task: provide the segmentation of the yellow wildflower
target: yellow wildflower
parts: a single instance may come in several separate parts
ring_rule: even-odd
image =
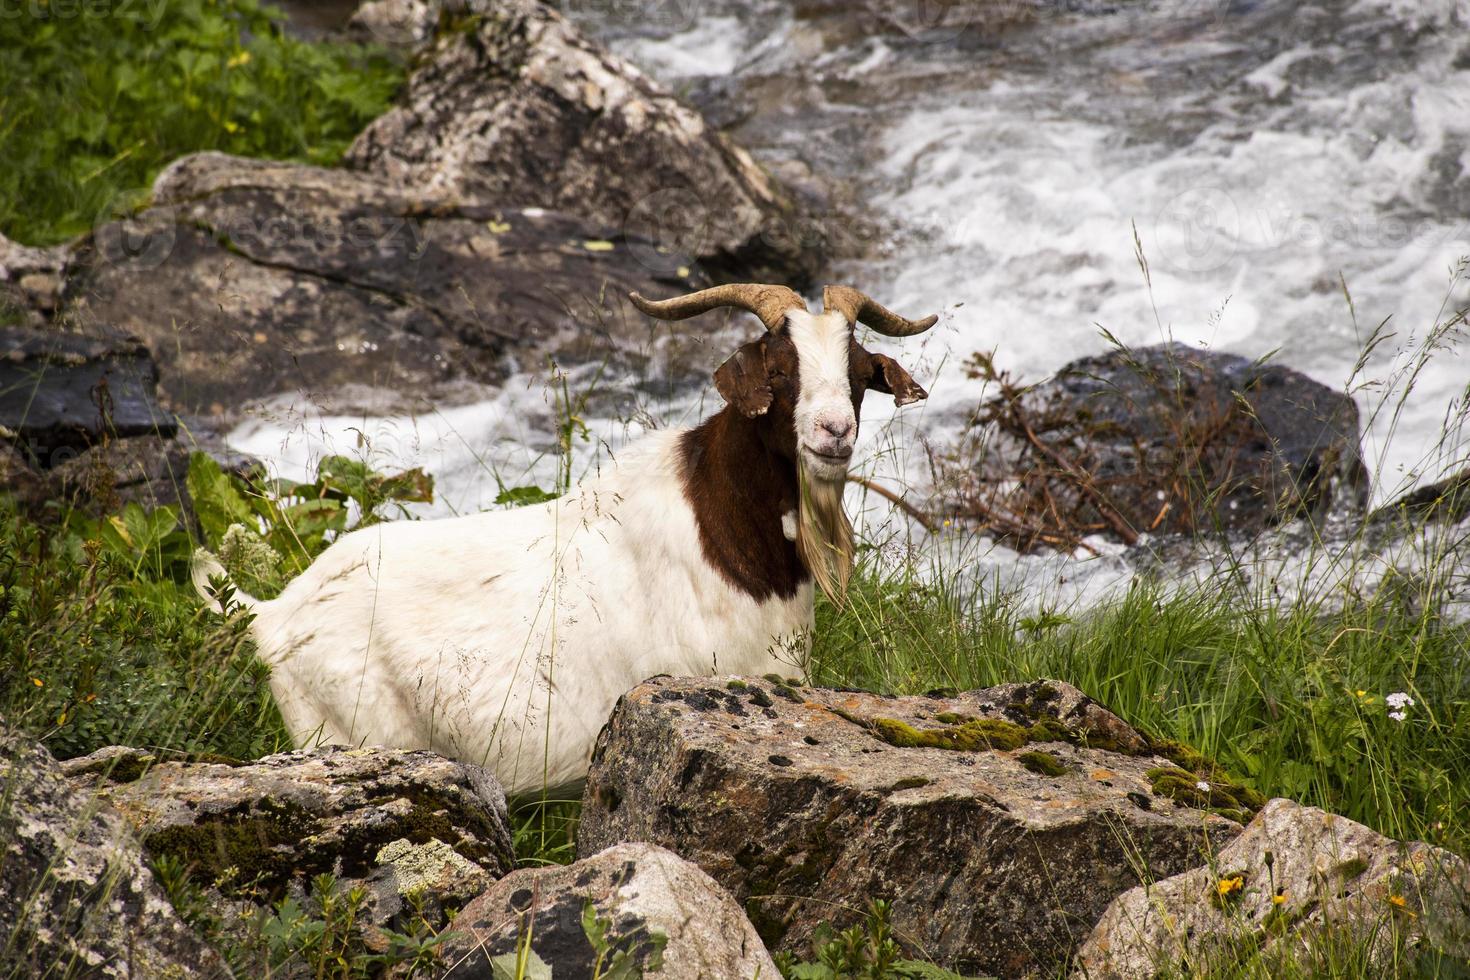
[[[251,60],[251,55],[249,51],[241,50],[227,60],[227,67],[232,69],[238,67],[248,64]]]
[[[1217,889],[1218,895],[1222,898],[1240,890],[1243,886],[1243,876],[1238,875],[1220,879],[1217,885]]]
[[[1393,894],[1389,896],[1388,901],[1391,905],[1401,909],[1406,907],[1406,900],[1404,896],[1399,894]]]
[[[1364,690],[1359,689],[1355,693],[1358,698],[1363,698],[1366,696],[1367,692]]]
[[[44,684],[42,680],[38,678],[32,676],[31,680],[34,685],[39,688],[44,687]]]
[[[1272,896],[1272,904],[1278,906],[1283,904],[1286,900],[1286,894],[1282,891]]]

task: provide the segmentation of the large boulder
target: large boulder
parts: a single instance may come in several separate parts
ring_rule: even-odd
[[[457,980],[492,980],[513,975],[518,950],[528,945],[532,958],[526,977],[593,977],[600,958],[606,975],[653,976],[675,980],[743,980],[780,976],[750,922],[727,892],[699,868],[663,848],[646,844],[621,844],[564,867],[522,869],[502,879],[460,912],[442,958],[453,966],[446,975]],[[627,973],[615,973],[619,962],[629,965]]]
[[[430,920],[443,923],[446,910],[462,906],[514,866],[505,799],[497,783],[485,770],[425,752],[330,747],[269,756],[250,763],[158,760],[139,750],[113,747],[64,764],[75,784],[89,787],[131,822],[151,855],[170,855],[188,868],[192,879],[225,907],[306,897],[313,876],[331,873],[343,889],[361,886],[366,890],[365,921],[375,926],[401,926],[409,917],[412,895]]]
[[[44,748],[0,725],[0,972],[7,976],[116,978],[211,977],[226,975],[222,960],[182,923],[145,863],[143,851],[126,822],[90,794],[77,791]]]
[[[1095,532],[1134,545],[1144,533],[1255,532],[1303,516],[1319,521],[1330,513],[1361,514],[1368,499],[1369,477],[1360,455],[1358,410],[1352,399],[1286,367],[1176,343],[1134,350],[1117,350],[1072,362],[1042,384],[1023,388],[979,358],[975,373],[997,380],[1000,393],[978,410],[975,427],[955,454],[958,465],[946,467],[945,494],[951,507],[1019,547],[1072,546]]]
[[[770,681],[653,678],[620,699],[594,750],[578,837],[578,854],[590,854],[622,841],[654,842],[699,865],[743,903],[768,947],[804,951],[823,919],[846,925],[875,897],[891,901],[893,931],[931,959],[952,969],[1014,977],[1052,969],[1067,959],[1114,897],[1144,880],[1170,876],[1202,863],[1209,848],[1233,840],[1259,798],[1178,745],[1155,745],[1079,691],[1059,682],[1012,684],[968,693],[902,697],[798,687]]]
[[[409,408],[444,403],[471,382],[496,382],[512,367],[542,367],[550,354],[567,363],[642,356],[650,335],[643,320],[622,297],[632,288],[656,296],[703,285],[696,268],[655,275],[634,257],[630,241],[579,218],[540,209],[465,202],[371,175],[205,153],[177,160],[156,179],[151,208],[100,227],[74,258],[65,292],[65,316],[84,327],[96,321],[114,324],[146,342],[160,363],[162,392],[171,408],[229,424],[243,407],[303,390],[343,412],[353,391],[397,392]]]
[[[1158,976],[1202,975],[1260,951],[1268,960],[1305,949],[1314,938],[1357,950],[1374,975],[1400,975],[1393,967],[1412,970],[1411,960],[1443,953],[1462,961],[1470,958],[1470,865],[1454,854],[1424,843],[1398,843],[1346,818],[1277,798],[1266,805],[1240,836],[1221,850],[1212,864],[1130,890],[1113,901],[1079,952],[1075,976],[1089,980],[1148,980]]]
[[[574,214],[599,225],[655,240],[657,246],[640,253],[650,268],[663,273],[696,259],[725,277],[806,283],[820,267],[820,241],[806,241],[796,207],[745,151],[726,141],[697,111],[687,107],[631,65],[590,41],[553,9],[532,0],[465,3],[443,17],[434,47],[422,53],[399,105],[366,128],[347,154],[347,164],[386,176],[395,183],[474,206],[539,207]],[[414,35],[429,13],[424,5],[395,5],[384,17]]]

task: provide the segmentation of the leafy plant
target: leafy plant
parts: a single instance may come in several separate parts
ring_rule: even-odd
[[[433,480],[420,469],[385,475],[375,472],[364,462],[341,456],[330,456],[320,462],[316,480],[302,484],[287,480],[249,480],[225,473],[209,455],[195,452],[190,459],[187,483],[206,542],[215,549],[234,578],[261,598],[273,597],[290,578],[303,571],[339,534],[351,528],[364,527],[384,519],[381,510],[391,507],[407,517],[407,504],[433,501]]]
[[[818,925],[811,940],[811,960],[799,961],[790,953],[778,953],[774,959],[785,980],[966,980],[962,976],[928,962],[905,957],[901,945],[894,939],[890,923],[890,905],[883,900],[873,900],[869,906],[865,922],[838,932],[828,921]]]
[[[600,917],[595,905],[589,898],[584,904],[581,919],[582,930],[596,955],[592,980],[638,980],[648,973],[657,973],[661,970],[663,952],[669,938],[658,930],[638,929],[626,934],[610,935],[613,919]]]

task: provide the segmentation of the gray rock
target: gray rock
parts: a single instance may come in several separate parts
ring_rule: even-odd
[[[1328,514],[1361,515],[1368,501],[1369,477],[1360,455],[1358,410],[1352,399],[1288,368],[1233,355],[1172,344],[1103,354],[1074,361],[1044,383],[1003,394],[980,408],[974,433],[961,447],[950,501],[960,512],[983,518],[1012,542],[1028,548],[1100,533],[1133,544],[1142,533],[1254,532],[1296,518],[1324,519]],[[1011,521],[1034,532],[1016,531]]]
[[[366,0],[355,9],[348,21],[346,31],[348,37],[359,42],[374,43],[396,48],[417,49],[432,38],[443,4],[426,0]]]
[[[469,3],[469,12],[449,16],[432,48],[422,53],[400,104],[367,127],[347,154],[347,164],[384,175],[397,184],[472,205],[545,208],[575,214],[595,224],[653,240],[668,251],[650,250],[641,255],[652,271],[664,274],[693,259],[725,277],[806,283],[820,267],[821,241],[804,241],[802,222],[792,202],[743,150],[728,142],[701,117],[631,66],[581,35],[560,14],[533,0]]]
[[[205,153],[180,159],[158,176],[150,210],[102,227],[79,251],[66,287],[66,315],[79,323],[111,322],[143,339],[156,354],[169,407],[221,423],[233,422],[241,408],[284,393],[306,392],[318,399],[360,387],[400,393],[410,408],[453,400],[466,382],[496,382],[508,367],[543,367],[549,353],[568,363],[641,356],[650,336],[645,321],[623,298],[630,288],[662,296],[705,284],[697,269],[684,268],[659,279],[633,257],[635,243],[566,215],[542,210],[462,203],[402,188],[370,175]]]
[[[110,511],[123,504],[135,502],[149,509],[167,505],[180,505],[187,510],[191,507],[186,485],[190,450],[182,441],[152,436],[112,441],[93,447],[58,465],[49,474],[49,495]]]
[[[1075,688],[1056,682],[1008,685],[964,694],[904,697],[793,687],[755,680],[723,682],[653,678],[621,698],[594,751],[578,836],[578,854],[589,854],[624,840],[654,842],[699,865],[741,901],[770,948],[805,952],[815,927],[826,918],[850,925],[872,897],[890,900],[894,932],[939,964],[965,972],[1015,977],[1056,968],[1086,936],[1113,897],[1146,879],[1166,877],[1199,864],[1207,850],[1239,835],[1240,823],[1178,802],[1232,810],[1240,819],[1259,799],[1214,772],[1206,791],[1195,787],[1205,776],[1176,769],[1159,752],[1200,770],[1205,762],[1174,746],[1154,745]]]
[[[7,976],[108,978],[215,977],[227,974],[222,960],[181,922],[144,861],[143,851],[124,821],[91,794],[77,791],[44,748],[0,725],[0,972]]]
[[[252,763],[159,761],[138,750],[110,749],[67,764],[78,785],[90,785],[134,826],[151,855],[173,855],[188,866],[195,881],[223,901],[270,903],[288,895],[301,899],[313,876],[330,872],[343,887],[364,886],[369,893],[365,916],[373,926],[402,925],[408,910],[408,896],[417,892],[431,921],[444,922],[444,909],[461,906],[514,866],[504,795],[486,771],[426,752],[328,747],[265,757]]]
[[[25,326],[36,328],[44,327],[56,309],[62,276],[69,252],[65,246],[42,248],[20,245],[0,234],[0,326]]]
[[[1370,952],[1369,958],[1386,977],[1392,970],[1395,939],[1412,952],[1433,948],[1461,959],[1470,958],[1470,866],[1456,855],[1425,843],[1398,843],[1346,818],[1277,798],[1266,805],[1239,837],[1219,851],[1213,864],[1130,890],[1113,901],[1079,952],[1075,976],[1098,980],[1140,980],[1175,973],[1183,963],[1206,969],[1243,949],[1285,954],[1328,926]]]
[[[177,432],[177,420],[160,406],[155,395],[158,373],[148,350],[135,339],[104,330],[90,337],[52,330],[0,329],[0,436],[11,442],[37,469],[49,469],[108,439],[150,435],[171,437]]]
[[[443,961],[451,965],[447,975],[458,980],[499,977],[492,964],[515,962],[518,941],[530,938],[530,949],[555,977],[592,977],[598,954],[583,923],[588,903],[606,928],[603,944],[605,970],[620,952],[639,969],[633,976],[653,976],[675,980],[773,980],[780,975],[749,921],[728,893],[697,867],[663,848],[647,844],[621,844],[565,867],[525,869],[503,878],[464,909],[455,922],[456,935],[447,945]],[[527,977],[541,976],[534,965]]]

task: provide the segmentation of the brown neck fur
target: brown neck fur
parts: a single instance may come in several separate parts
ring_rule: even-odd
[[[683,490],[694,511],[704,557],[733,585],[761,602],[772,596],[789,600],[809,577],[795,546],[783,533],[782,514],[797,507],[796,463],[776,457],[762,442],[756,423],[728,407],[680,438]]]

